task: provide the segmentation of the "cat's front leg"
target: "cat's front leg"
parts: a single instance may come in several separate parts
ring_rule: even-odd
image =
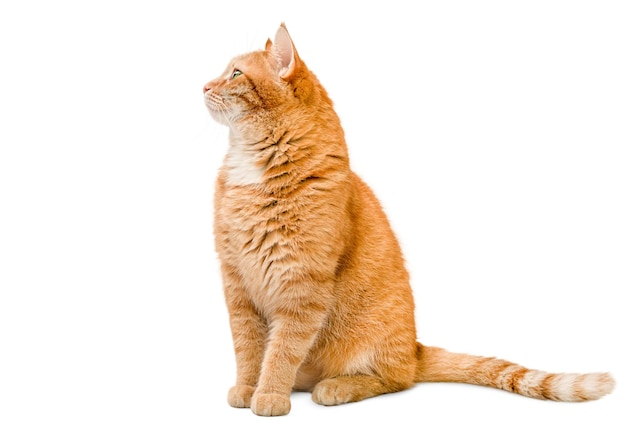
[[[259,378],[264,352],[265,343],[268,331],[265,320],[260,316],[249,299],[241,282],[232,270],[232,273],[224,264],[223,269],[224,288],[229,314],[232,337],[234,346],[237,370],[236,384],[228,391],[228,402],[232,407],[245,408],[250,407],[252,394],[254,393]]]
[[[290,410],[290,395],[295,382],[297,370],[305,359],[326,317],[327,303],[321,296],[320,292],[326,290],[322,287],[310,287],[312,294],[307,296],[301,294],[306,288],[293,286],[295,290],[299,288],[300,296],[296,301],[293,297],[278,311],[274,313],[270,322],[270,334],[265,353],[261,373],[257,387],[251,401],[251,409],[255,414],[263,416],[275,416],[286,415]]]

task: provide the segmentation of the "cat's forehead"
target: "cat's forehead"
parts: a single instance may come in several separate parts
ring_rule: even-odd
[[[275,64],[275,59],[266,51],[254,51],[249,53],[243,54],[235,57],[230,61],[230,66],[245,71],[262,71],[274,68]]]

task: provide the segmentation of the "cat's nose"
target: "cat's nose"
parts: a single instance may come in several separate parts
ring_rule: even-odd
[[[208,92],[211,88],[210,83],[208,83],[204,85],[203,89],[203,93],[204,93]]]

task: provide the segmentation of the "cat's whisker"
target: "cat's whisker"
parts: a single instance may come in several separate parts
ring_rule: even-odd
[[[208,109],[219,113],[220,117],[224,119],[224,120],[231,129],[234,125],[234,119],[231,111],[228,107],[223,97],[216,94],[212,91],[205,92],[205,102]]]

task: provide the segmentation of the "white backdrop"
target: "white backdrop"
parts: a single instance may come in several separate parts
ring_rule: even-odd
[[[309,426],[373,429],[409,423],[414,429],[624,429],[624,356],[622,344],[626,251],[626,48],[625,9],[621,1],[478,1],[404,2],[209,1],[129,2],[3,2],[0,13],[0,430],[125,430],[288,429]],[[220,74],[232,56],[261,47],[284,20],[301,55],[329,91],[345,127],[354,168],[379,195],[404,248],[415,291],[420,340],[452,350],[511,359],[530,367],[564,372],[611,371],[619,382],[615,392],[601,401],[579,404],[542,402],[488,389],[454,384],[422,384],[409,391],[328,409],[314,404],[308,394],[294,394],[290,416],[270,419],[228,407],[224,397],[234,378],[234,361],[212,237],[212,198],[214,179],[227,145],[225,128],[214,123],[203,106],[202,85]]]

